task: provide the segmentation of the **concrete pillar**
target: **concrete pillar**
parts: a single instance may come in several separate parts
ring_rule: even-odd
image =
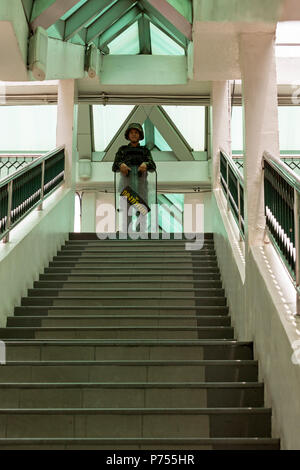
[[[76,81],[72,79],[67,80],[60,80],[58,86],[57,126],[57,146],[65,145],[66,155],[65,178],[66,187],[74,188],[74,198],[75,196],[76,172],[77,148],[77,118],[78,114],[77,91]]]
[[[82,191],[82,205],[81,228],[81,232],[96,232],[96,205],[97,193],[94,191]]]
[[[244,197],[245,211],[245,233],[246,251],[249,252],[251,246],[262,246],[264,242],[264,230],[265,226],[263,173],[261,162],[263,152],[267,151],[279,157],[279,136],[277,90],[277,79],[274,40],[274,34],[270,33],[250,34],[240,34],[240,63],[242,76],[243,90],[244,125],[244,169],[245,191]]]
[[[228,81],[219,81],[213,82],[212,89],[212,111],[213,115],[212,124],[212,159],[211,166],[212,188],[217,190],[220,186],[220,165],[219,150],[221,148],[231,156],[231,112],[230,89],[230,85]]]
[[[92,160],[92,133],[91,112],[91,108],[89,104],[78,104],[78,136],[77,140],[79,159],[83,158]]]

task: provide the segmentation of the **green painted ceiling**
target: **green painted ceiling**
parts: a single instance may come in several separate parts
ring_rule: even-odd
[[[76,3],[69,1],[73,6],[62,15],[55,23],[50,25],[47,30],[50,37],[83,45],[89,45],[93,44],[105,54],[111,53],[126,54],[161,54],[172,55],[185,54],[189,41],[185,35],[178,29],[174,25],[168,18],[155,8],[150,0],[81,0]],[[59,11],[66,10],[61,0],[33,0],[31,14],[31,22],[35,20],[52,9]],[[187,21],[192,22],[192,0],[168,0],[169,4],[174,7]]]

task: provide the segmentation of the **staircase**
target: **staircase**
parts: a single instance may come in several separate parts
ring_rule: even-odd
[[[214,449],[280,449],[279,439],[271,439],[271,409],[264,408],[264,387],[258,380],[258,364],[253,358],[253,343],[235,341],[214,247],[213,234],[206,233],[204,249],[197,251],[185,251],[185,240],[99,240],[95,234],[72,234],[21,303],[7,322],[7,327],[0,330],[0,338],[7,344],[7,364],[0,367],[0,449]]]

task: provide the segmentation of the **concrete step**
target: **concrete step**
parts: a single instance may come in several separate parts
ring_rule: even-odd
[[[67,268],[45,268],[44,273],[39,276],[40,281],[45,280],[67,280],[86,281],[90,280],[99,282],[102,281],[114,280],[117,282],[121,280],[128,282],[137,281],[149,282],[153,280],[165,282],[176,281],[176,282],[181,281],[197,282],[204,281],[206,282],[215,281],[221,282],[220,277],[220,272],[215,270],[214,272],[200,272],[195,273],[190,271],[186,272],[171,271],[165,274],[159,271],[138,271],[138,280],[136,280],[136,275],[132,270],[126,272],[124,271],[113,271],[103,270],[102,272],[86,269],[78,271]]]
[[[67,316],[76,314],[77,315],[92,315],[104,313],[113,315],[114,314],[131,315],[135,313],[139,314],[143,312],[156,315],[164,314],[183,315],[211,315],[227,315],[229,311],[229,307],[224,305],[219,306],[215,305],[197,306],[186,306],[182,307],[178,306],[163,306],[157,307],[141,305],[143,306],[96,306],[64,306],[62,307],[50,305],[46,306],[26,305],[28,306],[19,306],[15,307],[14,312],[15,316],[24,315],[37,316],[50,316],[63,315]]]
[[[68,361],[58,360],[47,361],[43,360],[31,361],[7,361],[6,366],[1,368],[0,383],[15,382],[13,383],[50,382],[113,382],[117,383],[124,382],[189,382],[258,382],[258,362],[253,360],[171,360],[131,360],[95,360],[89,361],[78,361],[72,360]]]
[[[17,316],[19,317],[12,316],[7,318],[7,327],[18,327],[22,326],[33,327],[42,327],[65,326],[82,327],[119,326],[152,326],[152,327],[167,326],[230,326],[231,322],[230,316],[201,316],[187,315],[183,316],[175,315],[126,315],[86,315],[84,316],[54,316],[50,317],[40,316]]]
[[[165,266],[161,267],[152,265],[153,266],[130,266],[108,265],[106,266],[102,263],[94,266],[82,265],[74,263],[63,263],[63,267],[56,262],[54,263],[50,262],[48,267],[44,269],[44,273],[66,273],[75,274],[73,273],[101,274],[107,276],[111,273],[112,275],[117,277],[119,274],[127,276],[131,274],[139,277],[144,275],[148,276],[148,272],[152,272],[161,276],[169,276],[168,277],[176,275],[190,275],[192,278],[197,280],[197,275],[206,275],[202,278],[210,279],[209,275],[218,274],[220,275],[219,268],[215,266],[187,267],[172,266],[172,268]]]
[[[66,251],[59,252],[53,258],[53,260],[94,260],[103,260],[107,261],[114,260],[114,261],[119,260],[123,262],[125,261],[129,262],[143,260],[146,262],[150,260],[155,260],[159,262],[162,258],[166,262],[174,260],[191,262],[194,261],[217,261],[217,258],[215,254],[211,253],[200,252],[196,254],[171,252],[171,253],[167,251],[163,252],[152,251],[147,253],[139,251],[133,252],[129,252],[126,250],[120,253],[116,253],[112,248],[111,252],[104,251],[100,252],[96,251],[88,252],[87,251],[83,252]]]
[[[213,246],[204,246],[199,250],[191,251],[193,250],[188,250],[184,247],[180,246],[153,246],[147,245],[142,247],[140,246],[132,246],[130,245],[114,247],[116,246],[90,245],[77,245],[72,245],[62,246],[60,251],[58,251],[58,255],[62,254],[66,255],[70,253],[75,255],[80,254],[89,254],[94,253],[100,255],[105,255],[110,254],[113,256],[140,256],[155,254],[167,255],[169,253],[176,255],[188,256],[209,255],[217,255]]]
[[[6,359],[9,361],[18,361],[23,359],[27,361],[66,360],[120,360],[169,360],[174,359],[178,360],[182,359],[189,360],[195,359],[200,360],[233,360],[253,360],[253,350],[252,343],[246,342],[239,342],[235,340],[168,340],[142,339],[136,340],[122,339],[110,340],[106,339],[100,340],[77,340],[73,339],[65,340],[36,339],[20,340],[6,339]]]
[[[70,339],[175,339],[233,339],[234,335],[234,331],[232,327],[222,326],[199,327],[165,326],[156,327],[148,326],[118,326],[96,327],[54,326],[52,327],[12,327],[0,328],[0,339],[4,340],[7,339]]]
[[[107,408],[148,408],[161,407],[172,408],[183,407],[187,404],[191,407],[264,407],[264,387],[262,383],[211,383],[199,382],[197,383],[118,383],[33,383],[27,383],[23,384],[13,383],[0,384],[0,398],[1,408],[91,408],[96,407]]]
[[[130,279],[117,280],[113,281],[111,280],[93,281],[89,280],[87,281],[65,280],[34,281],[33,289],[82,289],[86,288],[99,289],[117,289],[133,288]],[[202,281],[182,280],[178,278],[178,280],[169,280],[171,281],[163,280],[146,280],[136,279],[134,288],[138,291],[140,289],[148,289],[152,288],[167,289],[169,288],[178,290],[178,288],[203,290],[204,289],[222,289],[222,282],[217,280]]]
[[[267,408],[149,408],[121,408],[117,409],[111,408],[95,408],[77,408],[27,409],[22,408],[0,409],[0,419],[1,425],[0,432],[1,438],[42,437],[125,437],[170,437],[269,437],[271,430],[271,410]]]
[[[121,241],[127,243],[133,242],[137,243],[146,241],[151,243],[160,242],[166,243],[179,242],[184,243],[191,240],[185,238],[185,233],[181,233],[173,234],[175,233],[164,234],[160,233],[156,234],[148,233],[140,233],[133,236],[140,237],[135,241],[131,235],[131,237],[127,236],[126,239],[123,239],[123,234],[109,233],[100,234],[93,232],[74,232],[69,234],[69,240],[73,240],[86,241],[92,240],[102,242],[119,242]],[[202,239],[214,241],[214,233],[210,233],[196,234],[193,233],[188,235],[190,238],[192,237],[204,238]],[[142,239],[143,236],[146,239]]]
[[[90,287],[83,287],[71,289],[66,287],[58,289],[36,288],[32,289],[28,289],[28,297],[89,297],[100,297],[103,293],[107,296],[113,295],[126,297],[130,297],[134,294],[135,297],[146,297],[146,295],[152,295],[156,297],[163,297],[167,295],[172,298],[177,297],[190,297],[194,295],[195,298],[204,296],[205,297],[225,297],[225,290],[218,288],[197,288],[189,287],[191,288],[177,287],[179,286],[165,288],[157,286],[155,287],[134,287],[130,286],[116,287],[100,287],[96,288]]]
[[[124,260],[106,260],[102,259],[91,261],[78,259],[73,261],[66,259],[60,259],[61,260],[49,261],[49,267],[72,267],[97,269],[101,270],[102,269],[119,269],[124,267],[126,270],[135,269],[145,269],[152,268],[166,270],[170,270],[174,268],[186,270],[192,270],[193,268],[210,270],[218,270],[218,264],[214,261],[198,261],[194,263],[188,261],[164,260],[163,266],[161,259],[145,261],[141,259],[128,261]]]
[[[162,306],[169,306],[173,305],[174,309],[180,306],[184,307],[207,306],[211,305],[216,306],[221,306],[226,305],[226,297],[209,297],[205,296],[199,297],[172,297],[150,296],[139,296],[120,296],[116,297],[112,296],[102,296],[98,297],[94,296],[82,296],[74,297],[70,296],[48,297],[23,297],[21,300],[21,305],[24,306],[34,305],[39,306],[80,306],[84,307],[101,306],[118,306],[122,307],[139,306],[150,306],[159,308]]]
[[[269,438],[171,438],[161,438],[117,438],[113,439],[105,438],[95,438],[91,439],[87,438],[81,438],[57,439],[53,438],[43,439],[35,438],[28,439],[24,438],[18,439],[0,439],[0,449],[3,450],[114,450],[176,450],[179,452],[182,450],[280,450],[280,440]]]

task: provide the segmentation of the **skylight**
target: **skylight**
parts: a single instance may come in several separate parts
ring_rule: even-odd
[[[152,54],[157,55],[185,55],[185,50],[158,28],[154,24],[150,23],[151,40],[152,48]]]
[[[117,54],[121,55],[132,54],[139,54],[138,24],[139,23],[135,22],[116,38],[108,44],[110,52],[110,54]]]

